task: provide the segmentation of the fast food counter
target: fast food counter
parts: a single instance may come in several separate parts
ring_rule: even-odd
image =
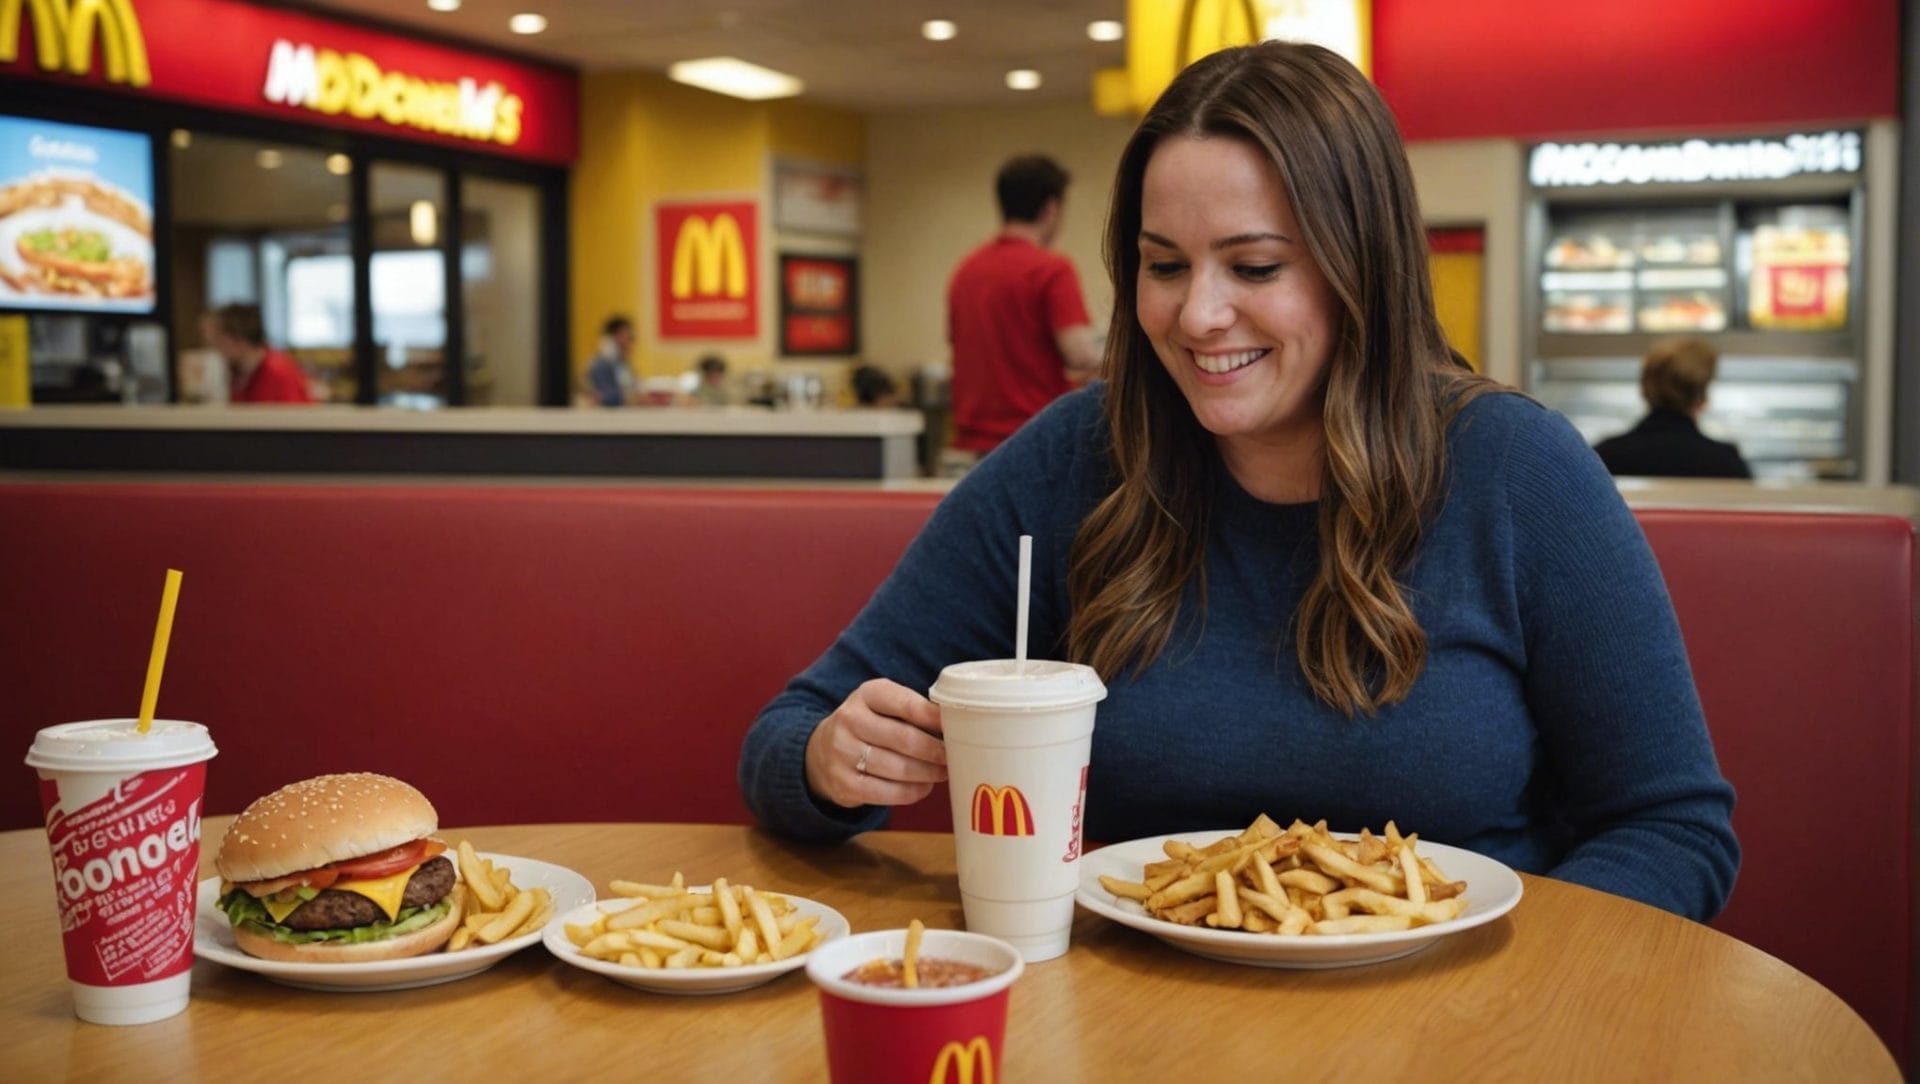
[[[141,407],[61,405],[0,412],[0,468],[62,474],[77,471],[139,474],[216,472],[285,475],[441,475],[882,480],[911,478],[917,474],[916,447],[924,425],[921,414],[903,410],[768,410],[756,408],[634,408],[618,410],[475,408],[417,411],[355,406]]]

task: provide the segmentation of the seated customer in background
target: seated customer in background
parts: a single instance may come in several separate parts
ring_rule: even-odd
[[[1595,450],[1613,476],[1752,478],[1751,472],[1735,444],[1712,440],[1701,432],[1696,421],[1707,405],[1707,388],[1716,373],[1718,356],[1712,344],[1694,336],[1656,342],[1642,362],[1641,391],[1650,411],[1631,431],[1600,441]]]
[[[589,363],[586,375],[589,396],[599,406],[618,407],[634,401],[634,377],[628,361],[636,338],[632,322],[623,315],[612,315],[604,323],[597,351]]]
[[[306,373],[292,357],[267,347],[259,306],[247,304],[229,304],[208,315],[203,322],[203,329],[209,346],[223,357],[229,372],[230,401],[237,403],[309,403],[313,401]]]
[[[890,408],[904,405],[894,381],[883,369],[870,365],[863,365],[856,368],[851,375],[851,383],[857,402],[860,406]]]

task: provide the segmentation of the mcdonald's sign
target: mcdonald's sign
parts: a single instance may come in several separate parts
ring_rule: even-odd
[[[656,245],[659,306],[659,334],[662,339],[723,339],[756,338],[759,332],[758,215],[758,205],[752,201],[661,203],[656,208]]]
[[[1191,63],[1222,49],[1277,39],[1312,42],[1333,49],[1354,63],[1363,72],[1370,72],[1370,0],[1129,0],[1127,24],[1127,66],[1095,72],[1093,92],[1097,111],[1104,114],[1144,113],[1177,73]]]
[[[984,1035],[978,1035],[966,1042],[950,1041],[941,1048],[933,1064],[927,1084],[995,1084],[995,1061],[992,1046]]]
[[[146,43],[131,0],[0,0],[0,64],[18,61],[23,13],[30,17],[35,59],[40,69],[49,73],[86,76],[92,73],[95,41],[99,42],[106,81],[144,88],[152,81]]]
[[[975,834],[1029,836],[1034,834],[1033,816],[1028,801],[1018,788],[1009,785],[997,787],[984,783],[976,786],[971,800],[970,825]]]

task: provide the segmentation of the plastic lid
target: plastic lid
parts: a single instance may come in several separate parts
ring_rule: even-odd
[[[133,770],[189,764],[211,759],[217,751],[206,727],[196,723],[155,719],[146,735],[139,734],[137,718],[99,720],[61,724],[39,730],[25,759],[29,766],[46,770],[75,772]]]
[[[929,698],[940,704],[987,710],[1014,711],[1040,711],[1076,707],[1098,702],[1106,697],[1106,689],[1095,670],[1085,665],[1051,660],[983,660],[950,665],[943,669],[929,693]]]

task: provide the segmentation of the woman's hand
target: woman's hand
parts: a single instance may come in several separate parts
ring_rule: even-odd
[[[805,755],[806,780],[812,793],[843,807],[911,804],[928,796],[935,784],[947,778],[938,706],[912,690],[886,679],[873,679],[861,685],[811,733]]]

